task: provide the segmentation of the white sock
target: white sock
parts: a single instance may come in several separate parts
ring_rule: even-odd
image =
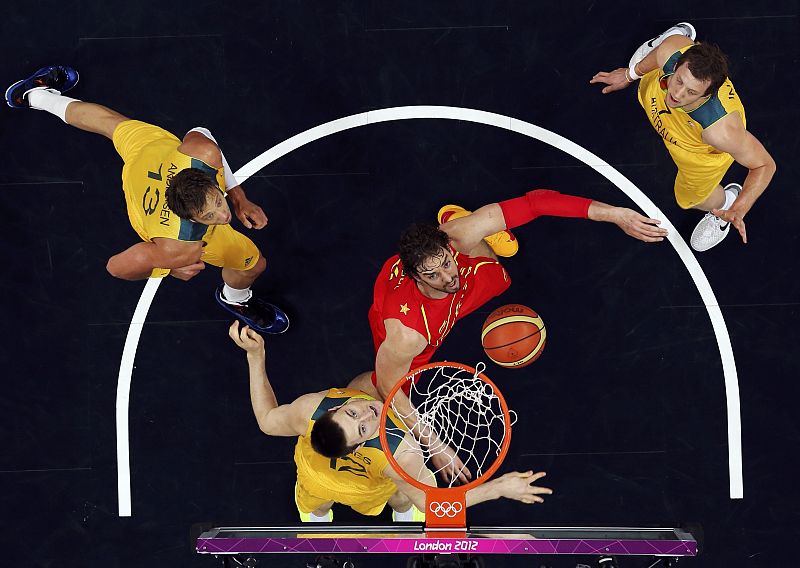
[[[43,110],[59,117],[66,123],[66,109],[69,104],[79,100],[61,95],[58,90],[46,88],[35,88],[26,94],[30,107],[39,110]]]
[[[221,296],[223,300],[229,303],[243,303],[248,301],[252,296],[252,292],[250,288],[240,289],[232,288],[226,282],[223,287],[222,296]]]
[[[393,512],[393,520],[399,522],[413,522],[414,510],[413,504],[408,510],[404,512],[400,512],[395,510]]]
[[[734,202],[738,195],[729,190],[724,190],[725,197],[725,201],[722,207],[719,208],[722,210],[728,210]]]
[[[331,522],[332,519],[330,517],[330,511],[324,516],[316,516],[313,512],[309,513],[310,521],[311,522]]]

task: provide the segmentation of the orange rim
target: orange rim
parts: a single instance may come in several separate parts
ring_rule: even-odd
[[[405,481],[423,491],[427,494],[432,491],[448,491],[463,494],[489,480],[503,462],[510,445],[511,433],[511,427],[509,410],[501,391],[497,388],[496,384],[482,373],[478,374],[476,369],[464,364],[453,362],[436,362],[423,365],[411,371],[398,381],[388,394],[384,403],[379,421],[380,429],[380,442],[388,461],[396,471]],[[445,488],[435,488],[420,482],[412,477],[398,464],[391,451],[388,442],[385,425],[389,408],[394,397],[406,382],[412,380],[417,375],[427,370],[440,367],[455,368],[469,372],[472,376],[477,376],[492,387],[499,401],[505,421],[505,435],[498,455],[494,462],[483,475],[463,485]]]

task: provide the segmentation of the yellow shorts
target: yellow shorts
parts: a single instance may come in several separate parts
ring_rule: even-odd
[[[232,228],[229,224],[210,226],[203,239],[206,244],[203,250],[202,261],[215,266],[245,271],[253,268],[260,258],[259,248],[248,237]]]
[[[343,498],[342,494],[332,492],[328,495],[315,495],[310,492],[298,481],[295,490],[295,499],[297,507],[300,513],[309,513],[317,509],[324,504],[334,502],[349,506],[357,512],[364,515],[373,516],[379,515],[383,510],[387,503],[389,498],[396,492],[396,488],[390,489],[392,491],[380,496],[375,496],[370,499],[361,500],[350,498]]]
[[[714,154],[699,154],[690,152],[670,144],[668,148],[671,156],[678,168],[678,173],[675,180],[674,191],[677,203],[682,209],[689,209],[705,201],[719,184],[734,160],[732,156],[726,153]]]
[[[174,153],[181,142],[177,137],[162,128],[136,120],[128,120],[120,123],[116,128],[113,135],[114,146],[124,162],[122,176],[130,223],[139,236],[145,241],[151,241],[153,237],[147,231],[140,214],[140,199],[133,196],[126,186],[126,180],[130,179],[128,169],[135,163],[145,147],[159,155]],[[255,266],[261,256],[259,250],[252,240],[228,225],[214,225],[209,227],[202,239],[204,243],[202,260],[214,266],[240,270],[248,270]],[[154,269],[152,276],[163,277],[169,273],[169,269]]]

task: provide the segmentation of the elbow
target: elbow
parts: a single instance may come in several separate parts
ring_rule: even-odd
[[[109,259],[107,263],[106,268],[107,272],[113,277],[125,280],[132,280],[129,274],[125,271],[124,267],[119,260],[117,255]]]

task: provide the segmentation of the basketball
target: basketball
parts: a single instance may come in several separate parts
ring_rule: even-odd
[[[546,341],[546,330],[542,319],[535,311],[526,306],[518,304],[508,304],[497,309],[488,316],[483,325],[481,336],[482,345],[488,357],[494,362],[501,366],[509,368],[523,368],[538,359],[542,352]]]

